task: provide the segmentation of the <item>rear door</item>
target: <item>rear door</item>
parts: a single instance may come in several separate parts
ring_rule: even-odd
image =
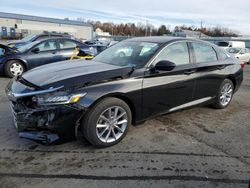
[[[57,39],[58,43],[59,50],[58,54],[60,57],[60,59],[61,61],[68,60],[70,59],[76,46],[79,46],[78,42],[74,41],[75,40],[65,39]]]
[[[196,66],[192,63],[187,42],[177,42],[167,46],[161,51],[153,62],[151,66],[152,67],[160,61],[165,60],[170,61],[176,64],[176,66],[173,70],[169,71],[152,71],[152,68],[148,68],[145,74],[143,81],[143,112],[144,118],[155,115],[165,113],[171,111],[177,110],[183,107],[189,103],[193,100],[193,94],[195,86],[195,82],[196,76],[195,77]]]
[[[201,42],[191,42],[191,51],[193,55],[195,63],[196,63],[197,69],[196,68],[197,74],[196,88],[195,90],[194,99],[199,100],[197,99],[205,100],[203,101],[208,100],[216,96],[220,86],[224,78],[223,73],[226,68],[228,63],[226,54],[224,60],[220,60],[214,48],[208,44]]]

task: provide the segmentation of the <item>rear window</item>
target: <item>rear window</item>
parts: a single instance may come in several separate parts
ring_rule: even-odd
[[[217,55],[215,51],[211,46],[201,43],[192,43],[193,48],[196,60],[196,63],[200,63],[213,62],[218,60],[217,57]]]

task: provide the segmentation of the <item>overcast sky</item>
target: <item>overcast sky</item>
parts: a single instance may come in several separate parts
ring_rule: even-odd
[[[0,12],[7,12],[58,18],[64,18],[66,17],[74,19],[80,17],[84,18],[85,20],[92,19],[90,20],[111,21],[116,23],[123,22],[146,22],[147,19],[150,24],[157,26],[163,24],[172,26],[181,24],[199,26],[201,21],[207,26],[211,27],[216,26],[228,27],[228,28],[239,31],[242,34],[246,34],[250,35],[250,0],[170,0],[172,1],[166,0],[32,0],[0,0]]]

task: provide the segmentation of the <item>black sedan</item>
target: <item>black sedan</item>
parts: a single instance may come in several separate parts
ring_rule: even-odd
[[[39,66],[51,63],[70,59],[76,46],[80,47],[81,50],[92,55],[96,55],[97,51],[94,47],[89,46],[76,40],[71,39],[67,38],[51,38],[53,39],[48,39],[40,41],[36,41],[23,46],[17,50],[12,50],[7,53],[0,55],[0,73],[12,77],[20,75],[25,71],[32,69]]]
[[[72,135],[76,136],[81,132],[91,144],[99,147],[105,147],[113,145],[122,140],[126,134],[130,125],[139,123],[149,118],[197,105],[205,105],[212,104],[215,108],[222,109],[227,107],[230,103],[234,94],[240,86],[243,79],[243,65],[236,59],[214,45],[201,41],[182,38],[154,37],[128,39],[109,48],[98,55],[91,61],[68,63],[56,63],[37,68],[13,79],[6,89],[12,107],[14,123],[21,137],[32,138],[43,142],[50,143],[61,138],[68,138]],[[119,55],[121,51],[127,52],[123,56]]]

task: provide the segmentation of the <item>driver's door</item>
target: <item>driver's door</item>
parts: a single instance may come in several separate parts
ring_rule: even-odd
[[[156,57],[151,66],[151,68],[146,69],[145,75],[143,81],[143,114],[144,118],[160,114],[163,114],[170,111],[174,111],[190,105],[192,104],[193,95],[195,87],[195,81],[197,76],[195,72],[196,70],[196,65],[192,63],[192,59],[189,52],[188,43],[184,42],[179,42],[170,45],[164,48]],[[154,65],[158,62],[164,60],[170,61],[176,64],[176,66],[173,70],[169,71],[162,71],[154,70]]]
[[[59,61],[57,52],[57,48],[56,41],[54,40],[47,40],[38,44],[31,49],[28,53],[26,59],[28,63],[29,67],[29,69],[35,68],[35,67],[43,65],[50,63]]]

